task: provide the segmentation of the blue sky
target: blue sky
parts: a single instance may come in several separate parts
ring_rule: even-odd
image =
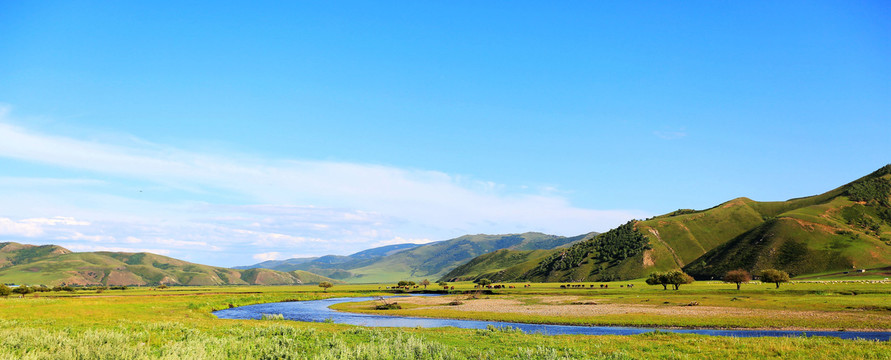
[[[77,251],[100,250],[152,251],[207,264],[230,266],[277,258],[350,253],[377,245],[447,239],[469,233],[509,233],[536,231],[565,235],[606,230],[625,221],[685,208],[705,208],[742,195],[758,200],[780,200],[825,192],[891,162],[891,7],[885,2],[574,2],[449,2],[445,3],[271,2],[261,4],[73,2],[6,2],[0,2],[0,193],[0,240],[59,244]]]

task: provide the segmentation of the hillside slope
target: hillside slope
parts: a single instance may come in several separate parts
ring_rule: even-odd
[[[468,235],[449,240],[427,244],[393,254],[379,259],[368,265],[348,270],[354,275],[347,281],[368,283],[375,282],[390,282],[408,279],[420,279],[427,278],[431,280],[438,279],[453,269],[480,255],[502,249],[523,250],[547,249],[572,243],[583,239],[587,234],[571,237],[565,237],[532,232],[520,234],[496,235]]]
[[[778,268],[794,275],[861,268],[871,268],[891,265],[891,164],[858,180],[820,195],[775,202],[759,202],[744,198],[734,199],[709,209],[699,211],[684,209],[642,221],[634,221],[546,256],[533,265],[526,259],[518,258],[515,265],[506,267],[502,272],[511,275],[497,277],[502,281],[599,281],[622,280],[643,277],[652,272],[681,268],[698,278],[720,278],[727,271],[740,268],[755,272],[768,268]],[[468,274],[449,273],[456,279]]]
[[[316,283],[320,281],[336,281],[300,271],[288,273],[265,269],[239,270],[196,264],[164,256],[148,253],[92,252],[82,252],[76,253],[55,245],[36,246],[13,243],[0,243],[0,283],[14,283],[56,285],[62,284],[83,285],[151,285],[167,284],[188,285],[280,285]]]
[[[795,208],[785,207],[784,211],[746,232],[707,252],[683,269],[697,278],[716,278],[733,269],[742,268],[756,271],[767,268],[776,268],[789,272],[792,276],[822,272],[883,267],[891,265],[891,164],[863,178],[814,199],[807,198],[794,200],[799,202],[811,200],[809,205]]]
[[[237,269],[242,269],[263,268],[281,271],[289,271],[302,270],[338,279],[347,279],[354,275],[347,270],[369,265],[375,261],[387,256],[406,250],[420,246],[420,244],[395,244],[364,250],[347,256],[329,255],[320,257],[304,258],[295,258],[284,260],[277,260],[267,261],[252,265],[234,267]]]

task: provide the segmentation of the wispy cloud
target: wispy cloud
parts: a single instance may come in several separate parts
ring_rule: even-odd
[[[680,139],[686,137],[687,133],[684,131],[654,131],[653,134],[661,139],[670,140]]]
[[[633,217],[645,217],[643,212],[624,210],[597,210],[576,207],[554,190],[511,192],[512,187],[436,171],[354,163],[265,158],[241,154],[197,152],[130,138],[114,143],[44,133],[13,124],[12,119],[0,117],[0,158],[47,166],[63,174],[49,179],[0,177],[6,199],[0,208],[0,233],[84,242],[97,241],[126,244],[128,238],[141,240],[139,244],[178,252],[192,251],[212,262],[244,263],[256,249],[268,253],[346,254],[372,246],[410,239],[443,239],[468,233],[495,233],[537,231],[567,235],[607,229]],[[43,222],[24,220],[28,217],[50,219]],[[58,182],[73,190],[59,191]],[[50,234],[45,227],[56,227]]]
[[[653,135],[661,139],[666,140],[673,140],[682,139],[687,137],[687,130],[683,128],[675,130],[659,130],[653,131]]]
[[[277,260],[281,258],[281,253],[277,252],[268,252],[266,253],[259,253],[252,256],[253,259],[261,262],[266,261],[273,260]]]
[[[390,245],[405,244],[425,244],[430,243],[436,241],[431,239],[426,238],[418,239],[406,239],[398,236],[391,239],[379,241],[372,244],[373,247],[378,247]]]

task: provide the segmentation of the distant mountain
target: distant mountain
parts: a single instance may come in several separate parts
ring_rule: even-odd
[[[0,283],[11,283],[57,285],[61,284],[84,285],[152,285],[168,284],[191,285],[277,285],[317,283],[321,281],[337,281],[306,272],[283,272],[266,269],[239,270],[202,265],[149,253],[96,252],[80,252],[76,253],[55,245],[36,246],[10,242],[0,243]]]
[[[232,269],[246,269],[261,268],[277,270],[282,271],[290,271],[279,269],[281,268],[298,265],[318,259],[318,257],[309,257],[305,258],[293,258],[285,260],[270,260],[262,262],[257,264],[245,266],[236,266]]]
[[[427,244],[380,258],[365,266],[349,269],[354,276],[347,281],[364,283],[389,282],[407,279],[438,279],[453,269],[480,255],[503,249],[520,250],[526,250],[547,249],[572,243],[584,239],[588,234],[571,237],[556,236],[533,232],[519,234],[495,235],[466,235],[458,238]]]
[[[304,258],[295,258],[284,260],[277,260],[267,261],[252,265],[234,267],[238,269],[264,268],[281,271],[289,271],[302,270],[338,279],[348,279],[354,275],[347,270],[368,265],[372,263],[376,260],[399,252],[421,246],[420,244],[396,244],[364,250],[347,256],[329,255],[320,257]]]
[[[312,259],[293,259],[256,264],[248,267],[267,267],[282,271],[303,270],[340,280],[358,283],[391,282],[405,280],[437,279],[456,267],[480,255],[503,249],[522,250],[532,250],[549,249],[567,245],[580,240],[589,234],[572,237],[564,237],[531,232],[522,234],[494,235],[467,235],[454,239],[425,244],[403,244],[384,246],[363,251],[347,256],[330,255]]]
[[[759,202],[744,198],[738,198],[706,210],[699,211],[684,209],[642,221],[635,221],[536,259],[539,255],[514,253],[490,254],[467,263],[465,272],[454,271],[448,274],[451,278],[488,277],[500,281],[600,281],[623,280],[643,277],[652,272],[681,268],[697,278],[721,278],[727,271],[740,268],[755,272],[768,268],[776,268],[796,275],[861,268],[885,267],[891,264],[891,164],[855,181],[821,195],[776,202]],[[480,272],[491,262],[499,263],[496,267],[509,265],[508,257],[516,260],[515,264],[493,272]]]

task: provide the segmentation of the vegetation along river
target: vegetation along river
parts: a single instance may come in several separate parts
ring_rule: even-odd
[[[518,323],[506,322],[411,317],[350,313],[333,310],[328,307],[340,303],[370,301],[376,299],[372,297],[353,297],[351,298],[335,298],[320,300],[272,303],[250,305],[215,311],[216,317],[224,319],[260,319],[263,314],[281,314],[287,320],[310,322],[321,322],[330,321],[336,323],[375,327],[450,327],[473,329],[485,329],[489,326],[518,328],[526,333],[539,333],[549,335],[632,335],[655,331],[661,331],[718,336],[749,337],[828,336],[849,339],[859,338],[872,340],[891,341],[891,332],[843,331],[806,331],[784,330],[725,330],[703,329],[669,329],[607,326],[580,326]]]

